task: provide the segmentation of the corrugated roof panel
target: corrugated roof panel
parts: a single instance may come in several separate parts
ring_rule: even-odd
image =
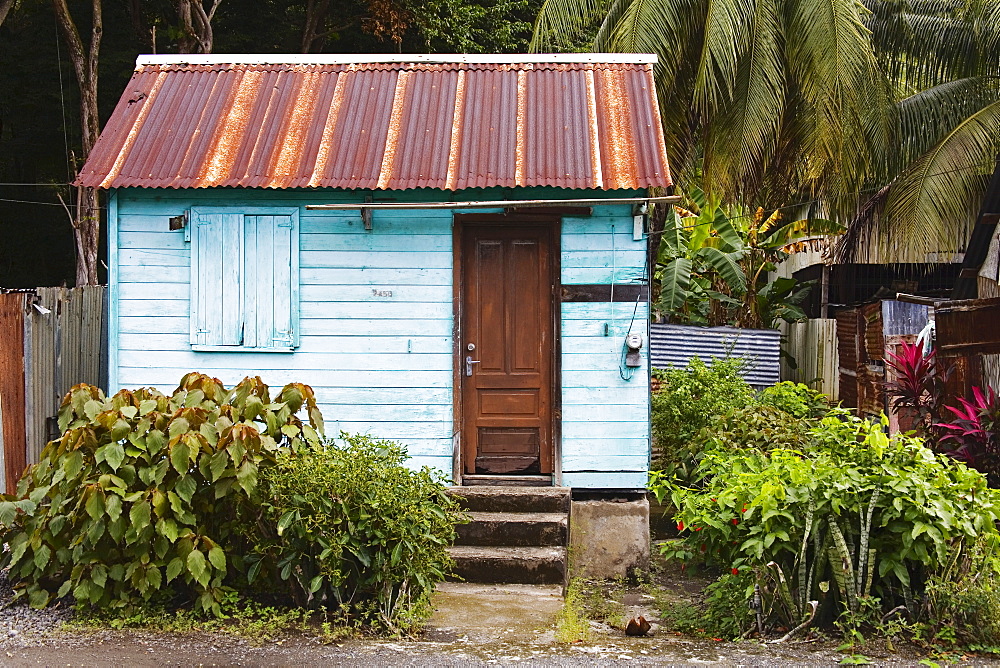
[[[757,389],[776,384],[780,379],[780,330],[758,330],[723,327],[698,327],[667,324],[650,324],[650,358],[653,368],[684,368],[695,355],[706,363],[714,358],[741,357],[748,361],[742,377]]]
[[[224,130],[219,120],[231,103],[236,89],[228,80],[233,78],[234,73],[224,76],[219,73],[212,73],[216,76],[202,76],[201,85],[207,96],[207,102],[203,105],[194,121],[195,125],[191,141],[187,143],[183,161],[178,172],[176,181],[177,187],[191,187],[197,185],[202,177],[201,170],[208,162],[210,152],[216,141],[218,134]]]
[[[150,93],[146,103],[147,109],[141,123],[137,123],[134,139],[120,167],[118,178],[128,185],[143,185],[154,177],[154,168],[161,174],[177,176],[176,172],[166,171],[159,153],[169,146],[171,137],[175,136],[175,124],[191,120],[179,118],[179,108],[184,101],[198,99],[198,90],[190,91],[191,85],[184,80],[192,78],[188,72],[188,76],[164,76]],[[104,140],[103,133],[98,143]],[[109,120],[108,127],[113,124]]]
[[[497,71],[469,70],[465,78],[465,99],[462,118],[459,123],[460,131],[458,151],[458,164],[455,189],[496,186],[514,186],[516,138],[515,126],[517,114],[517,73],[512,71]]]
[[[99,140],[108,146],[119,147],[117,151],[92,151],[87,163],[80,173],[80,177],[101,180],[112,174],[117,175],[118,166],[125,158],[134,139],[134,135],[141,126],[141,119],[150,109],[150,95],[158,79],[166,75],[154,70],[145,70],[136,73],[132,78],[114,110],[112,117],[120,120],[115,123],[109,122]]]
[[[345,188],[374,188],[377,184],[383,156],[386,137],[398,71],[362,71],[342,75],[346,78],[344,94],[331,143],[336,149],[331,156],[330,162],[324,175],[324,180],[336,183]]]
[[[269,63],[263,62],[186,64],[182,62],[140,65],[79,177],[80,185],[108,187],[328,187],[378,189],[544,186],[579,188],[628,189],[670,185],[649,63],[638,57],[635,63],[552,62],[358,63]]]
[[[633,178],[638,182],[661,179],[665,176],[666,162],[659,159],[659,155],[665,155],[665,141],[662,133],[656,130],[661,127],[658,104],[652,78],[634,70],[623,71],[628,100],[629,117],[631,124],[631,132],[627,135],[632,142],[631,151],[635,167]],[[657,150],[649,151],[638,150],[635,142],[638,137],[656,137],[658,142]]]
[[[289,187],[307,187],[313,175],[322,143],[326,120],[332,104],[340,74],[336,72],[318,72],[311,72],[316,90],[309,116],[305,116],[302,121],[305,125],[305,132],[294,173],[290,176]]]
[[[403,117],[397,142],[397,150],[389,178],[396,188],[444,188],[447,179],[454,112],[450,114],[430,114],[408,113]],[[454,105],[458,80],[458,71],[433,71],[420,76],[412,77],[406,92],[405,109],[444,109]]]
[[[590,188],[595,186],[590,153],[591,133],[586,92],[587,80],[585,71],[538,71],[527,77],[525,126],[526,142],[533,150],[525,150],[524,181],[568,188]]]

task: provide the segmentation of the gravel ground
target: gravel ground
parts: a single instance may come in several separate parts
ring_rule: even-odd
[[[11,590],[5,574],[0,573],[0,666],[117,666],[161,668],[174,666],[336,666],[557,666],[693,665],[708,664],[747,666],[836,665],[844,655],[836,652],[834,642],[774,644],[714,642],[667,635],[649,638],[627,638],[618,630],[599,629],[593,642],[570,645],[556,643],[550,633],[515,638],[502,631],[489,641],[454,629],[431,629],[420,639],[396,641],[357,639],[326,645],[314,637],[298,635],[268,641],[249,639],[222,633],[158,633],[149,631],[64,629],[62,625],[73,617],[72,610],[66,603],[35,611],[24,604],[10,605]],[[878,665],[917,666],[919,654],[868,651]],[[964,665],[998,665],[994,661],[970,657]]]
[[[65,602],[59,602],[41,610],[35,610],[24,602],[12,603],[13,592],[7,576],[7,570],[0,571],[0,649],[7,649],[11,647],[24,647],[40,642],[45,635],[57,630],[74,616],[72,607]]]

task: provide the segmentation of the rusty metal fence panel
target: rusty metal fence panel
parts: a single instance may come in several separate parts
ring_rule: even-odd
[[[795,362],[794,368],[791,360],[783,356],[781,362],[781,379],[807,384],[835,400],[839,399],[839,361],[836,319],[811,319],[803,322],[791,323],[782,323],[781,328],[785,340],[783,344],[786,352]]]
[[[107,360],[106,333],[106,289],[103,285],[77,288],[48,288],[0,294],[0,336],[3,343],[0,360],[0,414],[4,423],[2,445],[4,478],[2,491],[11,491],[26,465],[35,463],[47,442],[59,435],[56,417],[61,399],[73,385],[84,382],[106,388]]]
[[[0,441],[3,453],[2,475],[0,481],[2,492],[12,491],[25,466],[25,420],[24,399],[25,383],[23,337],[24,307],[28,296],[22,292],[0,293]]]

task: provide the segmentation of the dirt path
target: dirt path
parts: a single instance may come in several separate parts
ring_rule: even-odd
[[[298,637],[256,645],[246,639],[218,634],[160,634],[128,631],[70,632],[60,631],[21,647],[0,647],[0,663],[6,666],[117,666],[163,668],[174,666],[315,666],[429,665],[452,666],[487,665],[664,665],[717,663],[747,665],[834,665],[842,656],[827,648],[817,650],[811,646],[786,646],[776,649],[749,643],[709,643],[676,639],[609,639],[605,642],[566,646],[546,639],[539,642],[523,642],[518,639],[477,644],[464,637],[446,641],[411,640],[395,642],[354,640],[340,644],[323,645],[313,639]],[[904,666],[909,662],[889,662]]]

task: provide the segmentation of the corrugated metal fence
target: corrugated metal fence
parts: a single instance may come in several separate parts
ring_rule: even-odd
[[[84,382],[106,388],[107,358],[105,327],[106,288],[101,285],[77,288],[48,288],[0,293],[0,334],[3,344],[0,354],[0,415],[2,442],[3,491],[11,491],[27,464],[34,463],[47,442],[59,434],[55,418],[62,397],[73,385]]]
[[[697,356],[706,362],[714,358],[739,357],[745,358],[748,363],[744,372],[744,377],[750,385],[759,389],[779,382],[780,330],[758,330],[723,327],[699,327],[665,324],[650,324],[650,355],[652,367],[661,369],[685,367],[693,356]]]
[[[781,330],[785,338],[784,349],[795,362],[795,368],[787,357],[781,357],[781,378],[806,384],[834,399],[838,399],[839,363],[837,341],[837,319],[811,319],[803,322],[781,324]]]

